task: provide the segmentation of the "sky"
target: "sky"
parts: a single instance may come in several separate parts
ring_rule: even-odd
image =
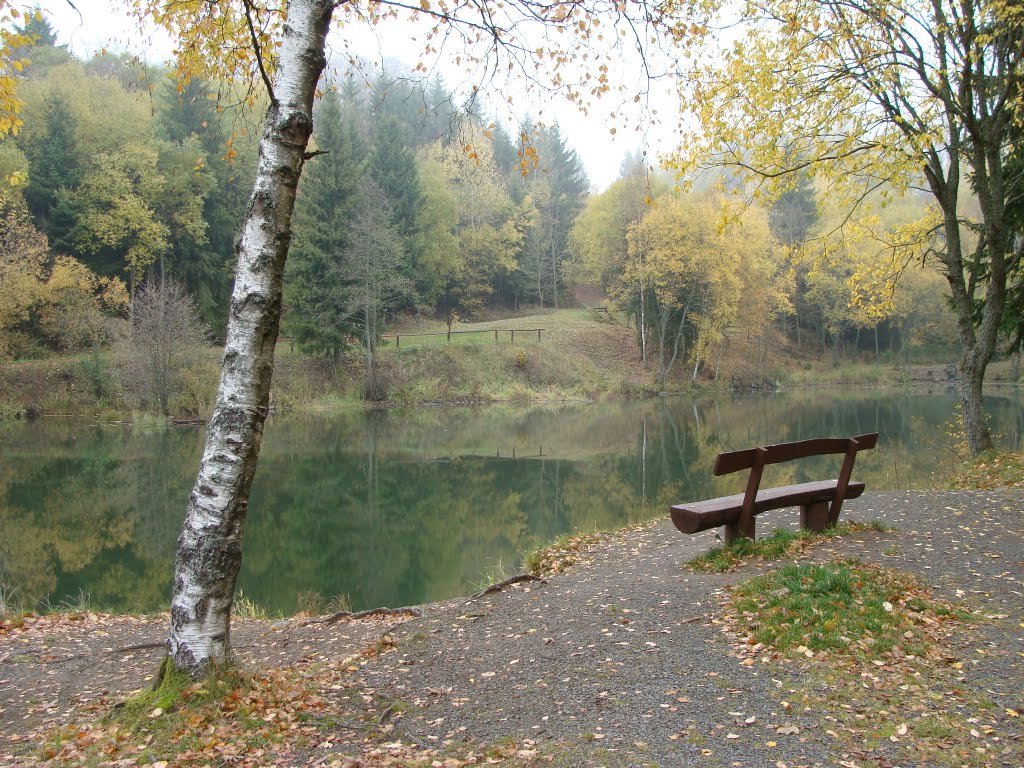
[[[603,190],[618,177],[620,166],[626,154],[646,148],[652,161],[673,148],[678,100],[667,81],[635,104],[630,96],[638,91],[627,86],[627,96],[615,96],[584,115],[563,97],[535,91],[530,92],[514,81],[483,87],[484,103],[491,105],[491,117],[510,127],[527,115],[535,121],[558,122],[563,137],[580,156],[595,192]],[[74,6],[66,0],[39,0],[39,4],[56,30],[59,44],[67,44],[74,54],[85,59],[104,50],[134,53],[153,63],[163,62],[172,58],[173,40],[158,31],[140,31],[119,3],[108,0],[74,0]],[[405,22],[394,22],[380,28],[380,34],[374,34],[361,25],[335,25],[327,41],[331,50],[340,54],[348,50],[372,62],[395,58],[411,68],[423,46],[423,30]],[[450,89],[467,92],[477,79],[452,63],[451,54],[432,65],[432,71],[441,75]],[[617,74],[625,84],[630,76],[635,84],[639,82],[639,60],[630,61],[628,52],[620,61]],[[506,98],[512,97],[512,106],[506,106]],[[659,115],[652,120],[651,109]]]

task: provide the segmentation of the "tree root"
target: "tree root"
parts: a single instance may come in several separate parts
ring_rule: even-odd
[[[347,611],[342,611],[327,617],[311,619],[304,622],[299,626],[306,626],[310,624],[319,623],[330,625],[343,620],[349,621],[366,618],[382,616],[412,616],[417,617],[421,615],[420,609],[413,607],[390,608],[384,607],[355,612]]]
[[[517,583],[528,582],[538,582],[542,584],[547,584],[546,580],[540,577],[530,574],[520,574],[491,585],[470,596],[465,602],[467,603],[489,594],[499,592],[507,587]]]

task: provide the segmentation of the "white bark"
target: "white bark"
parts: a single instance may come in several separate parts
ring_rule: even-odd
[[[323,0],[291,0],[278,58],[273,98],[266,116],[256,180],[237,249],[237,267],[217,400],[209,423],[204,452],[178,544],[172,592],[169,654],[175,668],[198,677],[213,663],[228,659],[230,651],[230,616],[235,582],[241,562],[242,537],[248,501],[268,408],[275,347],[280,324],[282,279],[291,233],[291,218],[312,124],[312,106],[315,88],[325,63],[325,38],[334,4]]]

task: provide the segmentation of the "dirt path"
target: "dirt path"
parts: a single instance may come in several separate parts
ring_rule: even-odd
[[[858,752],[837,736],[831,713],[791,705],[794,693],[804,682],[801,669],[741,663],[719,619],[726,586],[776,564],[753,563],[726,575],[693,574],[681,563],[714,544],[710,534],[683,537],[666,521],[635,531],[597,550],[591,562],[543,584],[522,584],[485,597],[424,606],[422,615],[394,629],[396,648],[363,665],[358,673],[364,713],[381,722],[388,719],[390,736],[425,745],[467,742],[492,745],[508,738],[556,758],[557,765],[889,766],[906,764],[906,744],[887,740]],[[963,712],[964,728],[978,734],[973,765],[1024,767],[1024,490],[871,493],[846,507],[844,518],[861,521],[884,520],[900,530],[859,534],[818,544],[808,557],[824,560],[851,556],[916,573],[938,594],[981,612],[981,618],[947,652],[958,660],[951,702],[985,700],[984,713]],[[109,649],[162,639],[163,620],[89,617],[0,633],[0,765],[4,750],[19,747],[18,736],[44,719],[62,723],[88,703],[113,698],[140,686],[156,667],[160,650],[110,654]],[[242,662],[259,666],[285,665],[309,657],[335,658],[355,654],[378,641],[389,625],[379,621],[330,626],[242,621],[234,632]],[[793,522],[791,509],[759,517],[761,531]]]

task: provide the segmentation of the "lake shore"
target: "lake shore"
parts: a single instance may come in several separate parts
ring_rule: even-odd
[[[1024,491],[1015,490],[870,493],[844,507],[844,519],[887,522],[895,531],[868,531],[819,543],[800,557],[819,562],[853,557],[914,573],[932,592],[973,612],[975,618],[951,635],[943,663],[922,669],[909,699],[889,688],[884,668],[868,663],[864,670],[878,679],[866,687],[855,677],[837,700],[820,700],[820,667],[813,658],[755,659],[730,635],[725,617],[728,586],[782,564],[753,562],[727,574],[690,573],[681,564],[714,543],[710,534],[683,537],[666,521],[634,529],[597,545],[567,573],[472,599],[465,598],[419,607],[419,614],[330,625],[300,617],[279,621],[238,620],[233,631],[240,663],[260,673],[285,669],[325,686],[304,725],[279,743],[264,744],[253,765],[383,765],[390,749],[462,764],[497,762],[509,765],[765,765],[765,757],[789,765],[825,766],[866,760],[944,765],[948,756],[970,766],[1020,765],[1024,754],[1019,692],[1024,685],[1024,607],[1019,562],[1024,543],[1019,527]],[[84,728],[156,672],[160,649],[116,650],[163,640],[165,618],[85,616],[40,619],[0,635],[3,678],[1,765],[42,763],[42,745],[53,728],[75,723]],[[84,752],[65,743],[48,764],[77,766]],[[147,752],[140,765],[175,759]],[[250,743],[235,745],[252,759]],[[135,753],[127,750],[115,756],[131,761]]]
[[[336,361],[300,354],[286,338],[279,341],[272,407],[295,411],[338,411],[427,404],[469,404],[559,402],[694,392],[910,387],[924,391],[941,391],[955,386],[953,363],[918,363],[855,362],[832,366],[828,357],[794,349],[748,359],[743,344],[731,344],[716,376],[702,375],[694,383],[689,368],[679,363],[660,381],[655,358],[644,368],[635,333],[622,319],[578,309],[459,325],[450,341],[437,323],[408,321],[383,339],[379,351],[373,401],[366,398],[365,360],[356,349]],[[45,415],[79,415],[103,421],[149,421],[160,420],[120,388],[117,361],[105,353],[99,363],[89,355],[0,363],[0,420]],[[219,349],[211,347],[188,379],[186,388],[172,403],[171,421],[205,420],[216,386]],[[991,365],[987,383],[1015,385],[1008,360]],[[97,366],[103,371],[97,384]]]

